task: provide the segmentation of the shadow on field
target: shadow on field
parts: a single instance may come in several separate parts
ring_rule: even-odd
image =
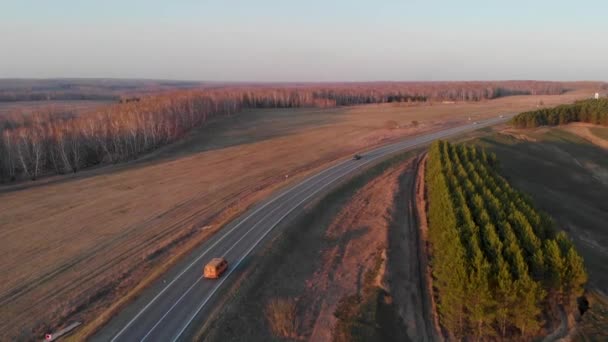
[[[298,108],[294,109],[272,109],[246,110],[236,115],[228,116],[212,120],[205,126],[195,130],[185,139],[166,147],[151,155],[152,159],[159,160],[172,159],[202,152],[220,149],[258,142],[274,138],[290,135],[306,129],[315,128],[335,122],[344,113],[344,109],[337,108],[325,109]]]

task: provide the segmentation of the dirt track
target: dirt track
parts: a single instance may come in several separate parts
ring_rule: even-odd
[[[417,199],[417,185],[424,179],[422,174],[418,177],[420,158],[399,177],[400,191],[396,193],[391,225],[389,231],[388,270],[387,278],[390,288],[390,292],[394,298],[398,313],[405,323],[408,337],[416,341],[436,341],[438,337],[433,322],[431,301],[429,297],[426,276],[426,255],[419,225],[416,205]]]
[[[372,268],[376,253],[386,253],[387,248],[390,244],[391,221],[394,217],[392,212],[397,215],[404,215],[399,209],[399,204],[395,202],[402,190],[400,181],[405,178],[411,178],[412,161],[410,160],[374,179],[354,195],[335,217],[326,233],[328,239],[339,241],[339,244],[322,252],[322,266],[306,282],[310,285],[305,292],[304,296],[307,300],[319,303],[319,312],[308,312],[308,316],[316,316],[309,341],[331,341],[331,333],[336,321],[334,314],[338,301],[343,297],[354,294],[361,294],[366,271]],[[386,287],[385,278],[380,286]]]

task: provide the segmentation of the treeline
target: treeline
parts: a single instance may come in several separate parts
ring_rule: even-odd
[[[583,261],[564,232],[555,234],[553,221],[546,214],[536,211],[528,198],[512,188],[497,172],[498,163],[494,155],[472,147],[439,141],[432,145],[429,152],[426,175],[429,203],[429,239],[431,243],[431,263],[434,286],[438,293],[438,311],[441,324],[453,339],[529,339],[539,334],[543,325],[543,317],[549,317],[560,305],[571,311],[583,290],[587,277]]]
[[[0,92],[0,102],[36,101],[75,100],[118,100],[120,97],[116,95],[109,94],[91,93],[75,90],[77,91],[64,91],[42,92],[16,93],[18,92]]]
[[[470,81],[466,82],[387,82],[335,84],[330,86],[324,85],[313,85],[318,89],[317,93],[320,98],[336,99],[336,105],[348,105],[356,103],[398,102],[400,98],[419,101],[426,100],[473,101],[477,101],[515,95],[552,95],[564,93],[567,89],[567,84],[556,82],[534,81],[497,81],[491,82]]]
[[[221,96],[217,93],[177,93],[169,95],[152,97],[142,101],[110,106],[96,112],[75,117],[69,116],[29,115],[11,128],[4,128],[0,142],[0,179],[5,181],[26,178],[35,179],[41,175],[75,172],[83,168],[103,163],[112,163],[132,159],[142,154],[181,138],[191,129],[201,125],[213,116],[231,114],[240,109],[240,103],[232,96]]]
[[[57,116],[46,113],[11,115],[0,124],[0,182],[28,178],[35,179],[43,175],[71,172],[102,163],[114,163],[135,158],[140,155],[181,138],[191,129],[203,125],[211,117],[234,114],[244,108],[284,108],[313,106],[322,107],[343,106],[367,103],[381,103],[411,101],[425,101],[429,99],[474,100],[494,97],[508,89],[513,92],[546,93],[561,93],[564,89],[559,82],[512,82],[394,82],[321,85],[249,86],[218,86],[214,88],[175,91],[152,96],[139,96],[137,101],[130,101],[108,106],[94,112],[76,116],[68,114]]]
[[[201,88],[208,85],[200,82],[145,80],[111,79],[0,79],[0,102],[39,101],[62,100],[117,100],[126,94],[140,94],[181,89]]]
[[[548,125],[550,126],[566,124],[572,122],[584,122],[601,125],[608,125],[608,98],[602,98],[600,99],[591,99],[579,101],[572,104],[562,105],[551,108],[547,108],[521,113],[514,117],[512,120],[513,125],[519,128],[531,128]]]

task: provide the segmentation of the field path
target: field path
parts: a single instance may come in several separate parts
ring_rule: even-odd
[[[387,280],[399,314],[406,326],[408,336],[414,341],[434,341],[438,340],[433,321],[431,303],[427,289],[426,276],[426,259],[423,242],[416,212],[416,190],[419,159],[399,178],[400,190],[396,195],[395,202],[396,209],[393,213],[392,225],[389,230],[388,270]]]

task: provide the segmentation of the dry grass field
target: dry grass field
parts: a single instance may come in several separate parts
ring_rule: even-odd
[[[604,127],[599,127],[595,125],[586,123],[571,123],[561,128],[566,131],[574,134],[603,149],[608,150],[608,135],[605,133],[608,133],[608,128]]]
[[[542,100],[546,106],[568,102],[587,95],[584,91],[556,96],[516,96],[475,103],[400,105],[385,104],[332,109],[254,110],[212,122],[206,127],[192,133],[187,139],[159,150],[147,157],[131,163],[88,170],[75,175],[51,178],[35,183],[24,183],[0,188],[0,323],[1,339],[38,333],[48,326],[55,327],[75,318],[88,320],[144,277],[153,268],[185,248],[185,242],[203,238],[220,227],[222,223],[278,187],[286,185],[318,167],[375,145],[449,125],[501,114],[533,109]]]
[[[590,128],[590,130],[593,135],[597,137],[605,140],[608,141],[608,127],[594,127]]]
[[[7,102],[0,102],[0,121],[3,116],[13,113],[20,113],[29,114],[40,111],[61,112],[65,112],[84,113],[92,111],[100,107],[111,103],[115,103],[115,101],[100,100],[52,100],[48,101],[29,101]]]

